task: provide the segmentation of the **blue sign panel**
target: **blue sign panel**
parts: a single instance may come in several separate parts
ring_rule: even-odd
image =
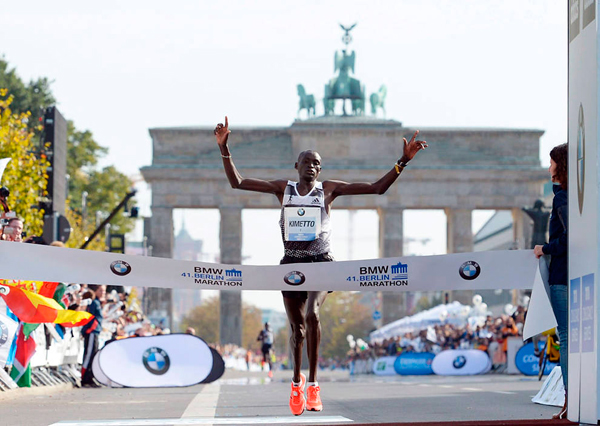
[[[382,318],[381,312],[377,310],[375,311],[374,311],[372,316],[373,320],[378,320]]]
[[[517,368],[523,375],[534,376],[539,374],[540,367],[539,362],[540,358],[534,355],[534,343],[528,343],[520,348],[515,357],[515,363]],[[559,364],[547,361],[544,370],[543,374],[547,375],[551,373],[554,367]],[[540,353],[544,350],[544,342],[538,342],[538,346]]]
[[[595,330],[594,321],[594,274],[590,274],[582,277],[582,282],[581,295],[582,299],[581,308],[581,327],[582,333],[581,342],[582,340],[581,349],[582,352],[594,352],[594,328]]]
[[[435,355],[431,353],[423,353],[405,352],[396,358],[394,365],[395,372],[402,375],[425,375],[434,374],[431,366]]]
[[[569,328],[569,348],[570,353],[579,353],[581,349],[580,346],[580,318],[581,296],[581,278],[571,279],[569,291],[569,300],[570,310],[569,321],[570,319]]]

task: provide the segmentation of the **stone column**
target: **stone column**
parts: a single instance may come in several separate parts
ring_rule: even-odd
[[[458,209],[448,208],[445,210],[447,218],[447,254],[456,253],[473,252],[472,216],[472,209]],[[455,300],[467,305],[472,304],[473,290],[449,291],[449,301],[451,302]]]
[[[532,226],[529,225],[530,221],[528,217],[525,217],[525,213],[519,208],[513,208],[511,209],[513,221],[513,233],[514,249],[529,249],[531,242],[531,234]]]
[[[241,264],[242,236],[242,208],[239,206],[222,206],[220,209],[220,241],[221,263],[230,264]],[[231,343],[241,346],[242,342],[242,298],[240,290],[222,290],[220,293],[220,344],[227,344]]]
[[[378,210],[379,216],[379,253],[380,257],[398,257],[403,255],[403,209],[391,206],[386,208],[381,208]],[[406,309],[406,294],[399,292],[382,292],[382,321],[384,325],[401,318],[407,314]]]
[[[152,214],[150,220],[149,245],[152,245],[152,256],[156,257],[173,258],[174,240],[173,215],[172,208],[168,207],[153,207],[151,208]],[[172,289],[151,287],[146,289],[146,302],[147,310],[146,315],[156,318],[165,318],[168,323],[163,325],[170,328],[173,326],[172,317]],[[179,330],[171,330],[175,332]]]

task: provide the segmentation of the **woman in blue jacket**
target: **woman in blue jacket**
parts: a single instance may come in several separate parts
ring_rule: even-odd
[[[549,170],[554,185],[553,189],[554,195],[549,227],[549,242],[543,245],[536,245],[533,250],[537,258],[546,255],[550,255],[549,278],[551,303],[557,322],[557,328],[560,344],[560,364],[565,392],[565,402],[561,411],[552,417],[557,419],[566,418],[567,412],[568,356],[568,217],[568,147],[566,143],[556,146],[550,153],[551,163]]]

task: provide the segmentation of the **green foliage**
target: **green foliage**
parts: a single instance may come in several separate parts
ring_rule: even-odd
[[[288,351],[290,334],[289,335],[290,329],[289,325],[286,326],[279,329],[274,338],[274,350],[278,357],[283,357],[287,356]]]
[[[262,311],[255,306],[244,303],[242,305],[242,347],[247,348],[255,347],[261,344],[256,340],[260,331],[263,327],[262,320]]]
[[[31,116],[28,119],[30,129],[37,131],[36,126],[40,125],[40,117],[43,117],[44,109],[56,103],[55,99],[50,88],[51,81],[46,78],[40,78],[33,80],[26,84],[21,79],[16,72],[15,68],[9,69],[9,64],[4,59],[0,58],[0,88],[6,88],[9,94],[13,96],[13,102],[11,106],[13,113],[20,114],[30,112]]]
[[[39,150],[34,143],[34,134],[28,127],[29,113],[13,113],[11,109],[13,97],[7,95],[7,89],[0,89],[0,158],[11,158],[4,172],[2,179],[2,184],[8,187],[11,192],[8,202],[10,208],[20,217],[24,219],[24,230],[30,235],[41,235],[43,226],[43,211],[37,209],[39,197],[45,195],[48,177],[46,171],[49,164],[45,157],[38,154]]]
[[[369,307],[360,303],[361,294],[357,293],[340,292],[334,292],[328,296],[320,311],[321,333],[321,348],[320,353],[324,358],[335,357],[343,357],[350,350],[346,336],[350,334],[357,338],[361,337],[365,340],[373,326]]]
[[[91,132],[77,130],[73,122],[68,121],[67,152],[67,172],[69,176],[69,191],[67,201],[67,217],[73,229],[70,239],[67,243],[67,247],[79,247],[84,243],[85,237],[90,235],[96,227],[95,212],[100,211],[108,214],[123,198],[130,191],[132,183],[127,176],[119,172],[112,166],[97,170],[98,160],[108,152],[107,148],[102,147],[95,141]],[[44,109],[57,103],[50,89],[51,80],[44,78],[39,78],[26,84],[21,79],[14,68],[10,68],[6,60],[0,58],[0,88],[7,88],[12,98],[11,108],[13,113],[24,114],[21,118],[20,131],[38,133],[41,129],[40,122]],[[111,222],[111,232],[126,233],[133,229],[134,223],[130,218],[118,214]],[[38,211],[23,215],[29,219],[26,224],[29,233],[41,234],[42,215]],[[28,167],[28,157],[23,156],[26,149],[17,150],[13,154],[20,158],[20,163],[14,162],[9,163],[8,174],[11,167]],[[16,192],[16,188],[10,188],[14,195],[13,200],[18,199],[24,210],[38,203],[19,198],[23,192]],[[100,235],[88,248],[98,250],[105,249],[103,235]],[[86,217],[82,216],[82,195],[83,191],[89,192]],[[36,181],[36,186],[29,187],[32,192],[45,190],[46,184],[42,189]],[[32,140],[36,138],[30,134],[28,143],[32,146]],[[30,217],[34,213],[38,216]]]
[[[184,330],[188,327],[193,327],[197,335],[209,343],[218,343],[220,338],[219,329],[220,302],[218,297],[211,297],[203,301],[201,305],[196,307],[185,316],[182,320],[181,329]],[[256,338],[262,327],[262,311],[253,305],[242,303],[242,347],[249,348],[256,346]]]
[[[202,301],[201,305],[196,307],[192,310],[182,319],[181,328],[183,331],[189,327],[193,327],[196,331],[196,335],[200,337],[209,343],[215,343],[219,342],[219,321],[220,303],[218,297],[212,297]]]

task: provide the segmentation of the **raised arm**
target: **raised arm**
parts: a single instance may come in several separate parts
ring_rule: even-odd
[[[219,123],[215,128],[214,132],[221,154],[226,175],[232,188],[237,189],[273,194],[281,198],[286,186],[287,181],[283,180],[277,180],[269,181],[258,179],[244,178],[239,172],[235,166],[227,143],[228,137],[231,132],[228,127],[228,118],[225,116],[225,124]]]
[[[326,191],[331,193],[332,201],[336,196],[352,195],[375,194],[381,194],[385,193],[401,174],[407,163],[413,159],[418,151],[428,147],[427,141],[415,140],[420,131],[416,130],[409,142],[403,137],[403,155],[389,172],[377,181],[373,183],[350,183],[332,180],[324,183]]]

